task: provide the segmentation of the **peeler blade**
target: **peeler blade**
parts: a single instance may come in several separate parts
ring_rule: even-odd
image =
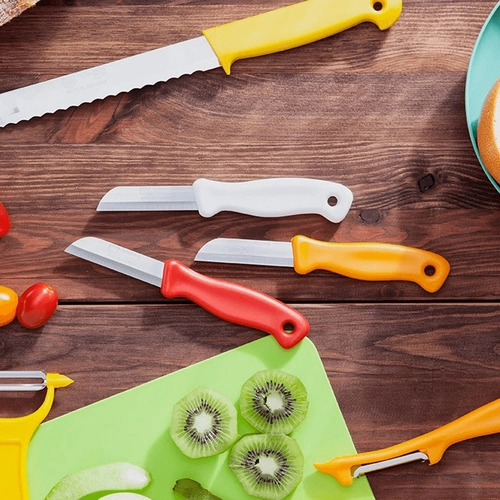
[[[45,390],[47,378],[45,373],[41,371],[0,371],[0,382],[4,380],[7,382],[3,383],[0,383],[0,392],[11,392],[34,391]],[[23,382],[25,381],[32,381],[30,382]],[[38,380],[40,382],[34,382]]]
[[[360,466],[355,469],[353,476],[355,478],[367,473],[384,469],[391,467],[408,463],[415,461],[427,461],[429,460],[428,456],[424,453],[420,452],[415,452],[398,457]]]

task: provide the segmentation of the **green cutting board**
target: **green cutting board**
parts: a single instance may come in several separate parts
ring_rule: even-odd
[[[291,350],[283,350],[271,336],[256,341],[139,386],[42,424],[36,432],[29,447],[28,460],[28,472],[31,500],[43,500],[52,487],[65,475],[90,467],[120,461],[127,461],[143,467],[151,473],[153,482],[140,493],[153,500],[179,500],[171,490],[178,478],[188,477],[193,478],[224,500],[251,500],[228,467],[228,452],[216,457],[190,459],[182,454],[171,439],[169,429],[172,407],[183,396],[200,385],[213,388],[226,394],[238,407],[239,391],[244,382],[257,371],[264,369],[279,369],[297,375],[307,388],[310,404],[306,420],[293,431],[292,436],[298,441],[305,458],[304,478],[296,490],[286,500],[342,500],[346,499],[374,500],[366,477],[357,478],[352,486],[342,486],[332,476],[316,471],[312,462],[323,462],[335,456],[354,453],[355,449],[321,361],[314,344],[307,338]],[[239,416],[238,428],[240,435],[256,432]],[[66,390],[78,390],[78,379]],[[96,500],[104,495],[89,495],[85,500]]]

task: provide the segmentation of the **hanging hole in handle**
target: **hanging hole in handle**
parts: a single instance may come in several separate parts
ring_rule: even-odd
[[[337,197],[333,196],[330,196],[327,201],[328,205],[331,207],[335,207],[337,205],[338,201]]]
[[[373,9],[378,12],[382,10],[384,6],[382,1],[375,1],[372,5]]]
[[[295,326],[293,323],[289,322],[288,322],[283,325],[283,329],[284,333],[289,334],[287,335],[293,334],[295,330]]]
[[[431,277],[435,275],[436,271],[436,269],[433,265],[429,265],[425,267],[424,272],[427,276]]]

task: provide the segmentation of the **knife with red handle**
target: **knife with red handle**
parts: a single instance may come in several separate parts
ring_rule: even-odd
[[[194,271],[180,262],[172,259],[162,262],[98,238],[86,237],[76,241],[66,248],[66,252],[84,259],[159,287],[163,296],[170,299],[182,297],[191,300],[215,316],[233,323],[257,329],[273,335],[281,346],[288,349],[300,342],[309,333],[309,323],[302,314],[275,298],[239,284],[208,277]]]

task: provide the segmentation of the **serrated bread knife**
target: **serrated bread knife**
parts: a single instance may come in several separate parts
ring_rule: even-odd
[[[318,269],[329,271],[355,279],[372,281],[402,280],[415,282],[425,290],[432,293],[440,289],[449,274],[450,266],[447,260],[435,253],[412,247],[385,243],[367,242],[342,243],[318,241],[298,234],[289,242],[283,242],[229,238],[217,238],[209,241],[200,249],[195,257],[195,261],[215,262],[271,266],[292,267],[298,274],[305,274]]]
[[[170,299],[182,297],[191,300],[212,314],[227,321],[260,330],[273,335],[282,347],[291,348],[303,339],[309,331],[309,324],[305,317],[294,309],[270,296],[238,284],[207,277],[192,270],[178,261],[173,259],[162,262],[101,239],[92,237],[85,237],[76,241],[66,248],[66,252],[94,263],[159,287],[163,296]]]
[[[273,178],[242,182],[220,182],[201,178],[196,180],[192,186],[123,186],[112,188],[99,202],[97,211],[148,211],[171,210],[196,210],[204,217],[210,217],[222,211],[229,211],[262,217],[275,217],[313,213],[320,214],[332,222],[338,223],[344,219],[352,204],[353,194],[347,187],[337,183],[318,179],[290,178]]]
[[[232,63],[239,59],[254,57],[286,50],[313,42],[330,36],[364,22],[373,22],[382,30],[387,29],[397,21],[402,9],[402,0],[308,0],[241,20],[204,30],[202,36],[50,80],[0,94],[0,126],[14,123],[107,97],[195,72],[209,70],[221,66],[229,75]]]
[[[414,461],[428,461],[431,466],[440,461],[445,451],[453,444],[473,438],[494,434],[500,432],[500,399],[497,399],[445,425],[427,433],[412,439],[387,448],[369,452],[337,457],[325,463],[313,463],[317,470],[333,475],[343,485],[351,485],[354,478],[366,473]]]

